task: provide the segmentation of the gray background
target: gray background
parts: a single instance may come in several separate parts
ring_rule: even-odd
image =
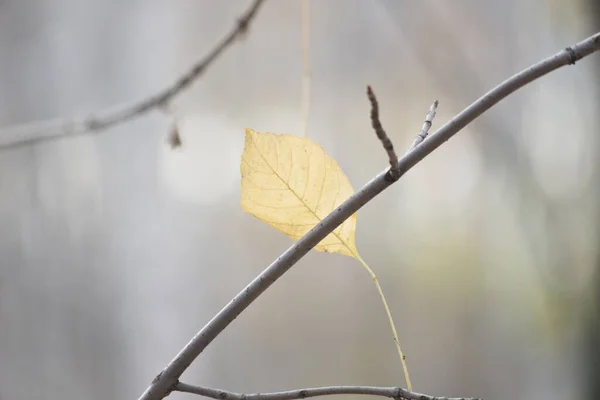
[[[301,1],[270,0],[263,6],[246,39],[230,48],[192,88],[170,105],[170,113],[153,113],[100,134],[0,151],[0,399],[136,399],[155,375],[228,300],[293,242],[247,214],[239,206],[239,165],[246,126],[261,131],[301,134]],[[536,399],[576,399],[585,396],[585,321],[597,321],[590,283],[597,258],[598,222],[598,55],[539,80],[498,104],[358,213],[357,246],[382,283],[396,321],[415,390],[435,395]],[[395,1],[321,0],[312,2],[312,90],[308,137],[323,145],[357,188],[386,167],[386,157],[370,126],[365,87],[370,83],[380,99],[382,120],[397,148],[404,149],[412,142],[433,99],[441,100],[433,131],[480,95],[515,72],[586,37],[595,30],[587,1]],[[175,1],[0,0],[0,127],[49,118],[80,115],[146,97],[170,84],[229,30],[250,1],[179,0]],[[243,392],[269,391],[334,384],[405,385],[378,293],[359,263],[349,257],[311,252],[223,333],[185,374],[183,381]],[[173,151],[164,140],[175,122],[180,130],[184,146]],[[190,398],[174,392],[170,398]]]

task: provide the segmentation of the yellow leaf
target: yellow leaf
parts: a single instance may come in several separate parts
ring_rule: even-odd
[[[321,146],[306,138],[285,134],[259,133],[246,128],[245,147],[242,155],[241,172],[241,203],[244,210],[297,241],[354,193],[353,189],[348,179],[341,170],[336,161],[327,155]],[[408,389],[412,389],[404,354],[401,349],[397,333],[388,304],[375,274],[359,255],[355,245],[356,215],[355,213],[318,244],[314,249],[318,251],[339,253],[353,257],[361,263],[375,284],[385,309],[392,330],[392,334],[403,367]]]
[[[328,156],[321,146],[308,139],[286,134],[260,133],[246,128],[245,147],[242,155],[241,172],[241,204],[244,210],[297,241],[354,193],[353,188],[335,160]],[[355,244],[356,214],[354,214],[317,245],[314,249],[319,251],[344,254],[360,260]]]

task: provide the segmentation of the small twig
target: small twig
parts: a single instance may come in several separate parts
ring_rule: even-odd
[[[417,136],[413,142],[407,153],[414,149],[418,145],[425,140],[432,125],[432,122],[436,114],[436,111],[439,103],[436,99],[432,104],[426,117],[420,133]]]
[[[176,385],[179,378],[191,364],[221,332],[265,291],[313,248],[334,230],[371,200],[394,183],[389,178],[387,169],[376,176],[338,207],[281,255],[244,288],[204,326],[161,372],[157,375],[145,392],[140,396],[139,400],[160,400]],[[401,175],[405,173],[483,113],[512,93],[542,76],[600,50],[600,33],[597,33],[573,46],[535,64],[509,78],[482,96],[440,128],[425,141],[403,157],[398,164]]]
[[[394,149],[393,144],[385,132],[379,119],[379,112],[378,103],[374,93],[369,85],[367,88],[367,95],[371,105],[371,118],[372,126],[381,142],[388,155],[390,164],[389,177],[393,182],[399,179],[401,175],[398,165],[398,158]]]
[[[141,116],[147,112],[167,106],[173,99],[192,84],[235,40],[246,32],[250,24],[264,0],[255,0],[242,17],[238,19],[235,28],[221,40],[211,52],[193,66],[170,86],[152,96],[133,104],[110,110],[106,110],[95,113],[85,118],[74,118],[70,120],[59,119],[55,120],[33,122],[0,130],[0,149],[12,148],[37,142],[46,141],[69,136],[77,136],[88,133],[97,133],[108,128]]]
[[[219,400],[295,400],[321,396],[336,395],[365,395],[386,397],[401,400],[480,400],[476,398],[461,398],[439,397],[432,396],[414,392],[398,387],[355,386],[334,386],[315,388],[310,388],[268,393],[243,394],[217,389],[207,388],[178,382],[173,388],[174,391],[196,394],[202,396]]]

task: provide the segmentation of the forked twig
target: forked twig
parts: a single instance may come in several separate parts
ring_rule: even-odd
[[[341,224],[377,195],[394,183],[389,179],[387,170],[382,172],[365,185],[287,250],[252,281],[204,326],[154,380],[141,396],[139,400],[159,400],[175,388],[179,378],[201,352],[238,316],[267,289],[315,246]],[[580,59],[600,49],[600,32],[518,73],[485,94],[448,122],[402,158],[397,165],[401,176],[475,119],[503,99],[523,86],[561,67],[574,63]]]
[[[393,144],[383,128],[379,118],[379,111],[378,102],[372,89],[369,85],[367,88],[367,95],[371,105],[371,120],[372,126],[386,151],[388,156],[390,165],[389,178],[393,181],[399,179],[401,175],[398,166],[398,158],[394,149]]]
[[[174,386],[173,391],[190,393],[218,400],[295,400],[321,396],[336,395],[364,395],[386,397],[401,400],[480,400],[475,398],[459,398],[439,397],[431,396],[414,392],[398,387],[355,386],[334,386],[302,389],[278,392],[267,393],[245,394],[238,393],[192,385],[179,382]]]
[[[163,108],[184,90],[191,86],[194,81],[201,76],[210,65],[239,37],[245,33],[264,0],[254,0],[249,9],[237,20],[236,25],[215,47],[212,51],[194,65],[170,86],[155,94],[145,99],[130,105],[111,110],[105,110],[91,115],[85,118],[74,118],[70,120],[61,119],[28,123],[3,129],[0,129],[0,149],[12,148],[42,141],[46,141],[71,136],[77,136],[88,133],[97,133],[105,129],[141,116],[147,112],[156,109]]]

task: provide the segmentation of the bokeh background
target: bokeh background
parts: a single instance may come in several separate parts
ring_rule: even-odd
[[[293,242],[242,211],[239,202],[239,166],[245,129],[302,134],[301,90],[302,84],[301,1],[269,0],[263,5],[246,38],[232,47],[165,112],[155,112],[99,134],[0,150],[0,400],[35,399],[135,399],[202,325]],[[433,395],[534,399],[600,398],[599,261],[600,195],[599,54],[538,80],[503,101],[413,169],[401,180],[358,213],[357,247],[377,275],[390,302],[415,389]],[[311,1],[311,106],[307,134],[336,159],[356,189],[386,167],[386,157],[371,128],[365,86],[371,84],[379,97],[383,124],[399,150],[410,146],[433,99],[441,101],[432,132],[475,99],[512,74],[600,30],[600,4],[595,0],[457,0],[453,1],[323,0]],[[170,84],[226,34],[251,1],[177,0],[0,0],[0,128],[50,118],[76,116],[144,98]],[[233,323],[184,374],[183,381],[242,392],[270,391],[337,384],[404,385],[401,368],[376,289],[358,262],[345,256],[311,252]],[[173,151],[165,141],[174,124],[178,127],[184,146]],[[192,395],[173,393],[170,398],[183,399]]]

